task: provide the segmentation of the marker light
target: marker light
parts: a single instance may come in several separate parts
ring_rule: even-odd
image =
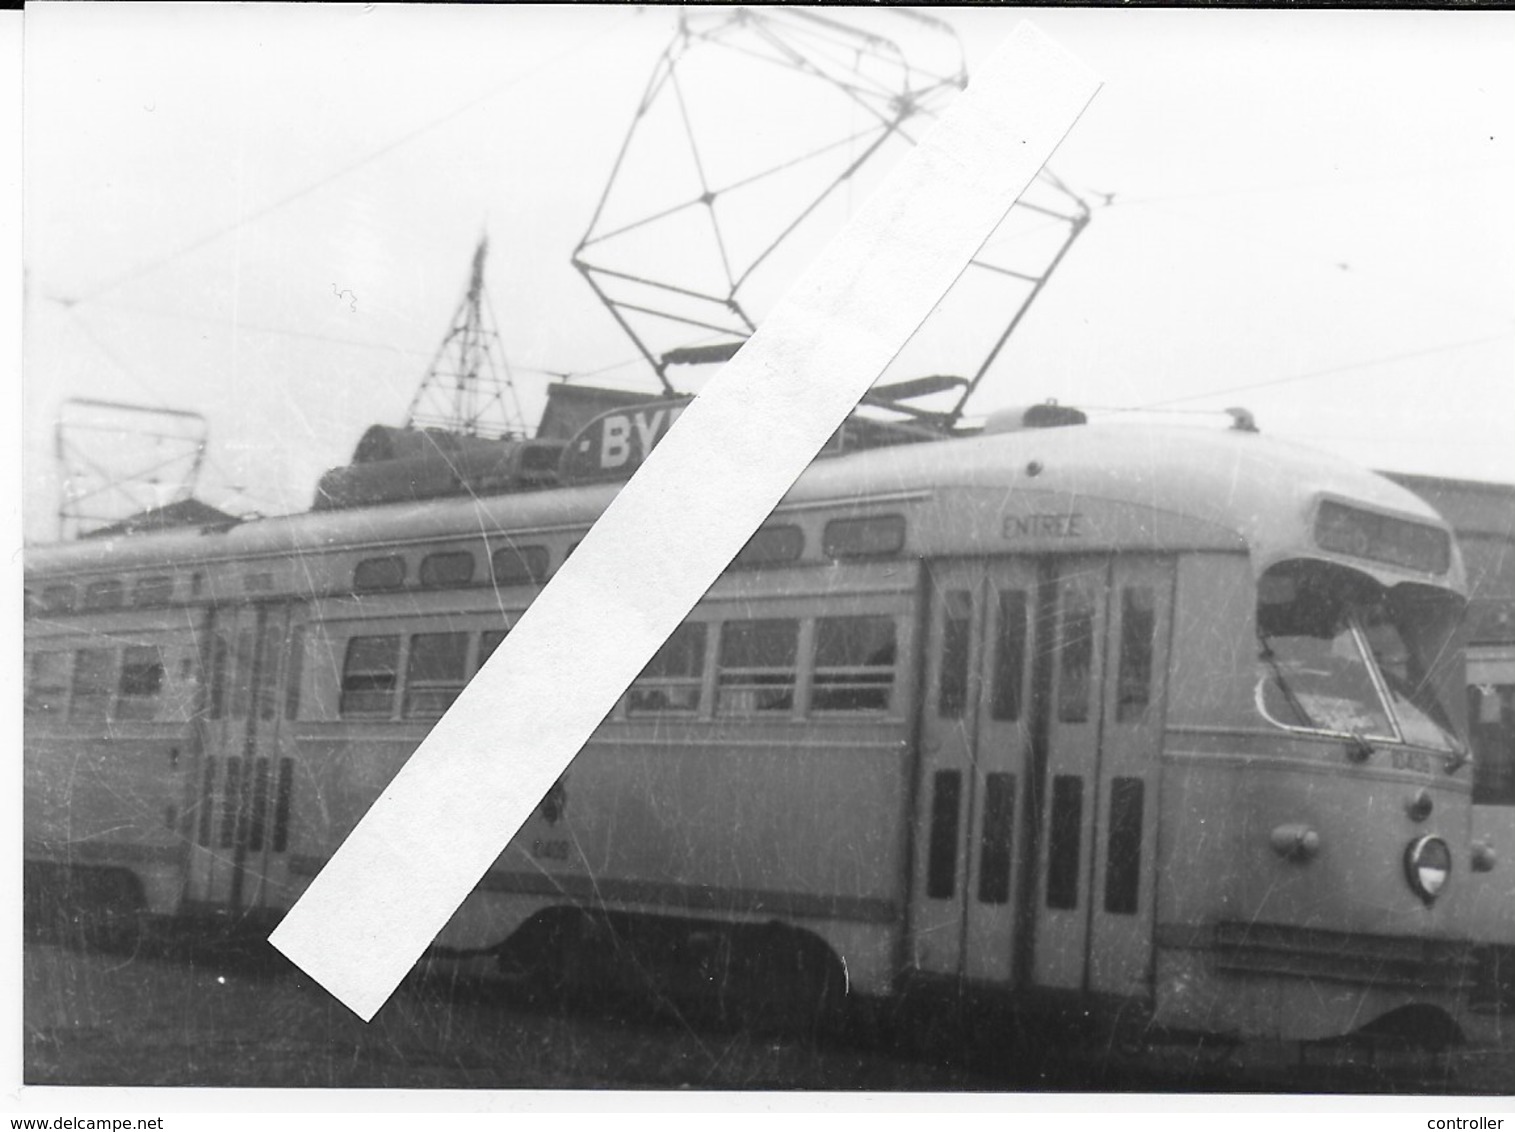
[[[1274,851],[1284,859],[1301,862],[1310,860],[1318,854],[1322,842],[1317,832],[1304,824],[1295,823],[1277,826],[1270,834],[1270,844]]]
[[[1496,868],[1498,860],[1496,852],[1492,846],[1484,842],[1477,842],[1471,848],[1471,867],[1474,872],[1490,872]]]
[[[1438,837],[1427,835],[1412,841],[1407,848],[1405,855],[1405,866],[1406,876],[1412,890],[1428,905],[1432,904],[1449,879],[1452,862],[1451,853],[1445,841]]]
[[[1422,788],[1415,793],[1406,803],[1406,812],[1412,821],[1421,822],[1427,819],[1433,811],[1434,805],[1433,800],[1429,792]]]

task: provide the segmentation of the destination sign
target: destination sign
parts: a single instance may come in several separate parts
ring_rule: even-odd
[[[1323,550],[1427,573],[1442,574],[1449,569],[1451,558],[1451,541],[1447,532],[1432,526],[1358,509],[1330,500],[1321,502],[1315,525],[1315,540]]]

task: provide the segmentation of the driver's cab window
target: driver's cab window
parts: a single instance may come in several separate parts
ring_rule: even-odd
[[[1301,560],[1276,565],[1260,579],[1258,604],[1259,674],[1256,697],[1258,710],[1271,724],[1284,728],[1454,750],[1460,746],[1430,676],[1430,666],[1414,645],[1424,634],[1404,603],[1393,602],[1390,593],[1367,576],[1329,563]]]
[[[1382,681],[1404,741],[1411,744],[1448,749],[1454,744],[1453,728],[1437,699],[1428,674],[1403,636],[1390,611],[1387,600],[1379,600],[1361,606],[1356,614],[1364,639],[1382,677]]]

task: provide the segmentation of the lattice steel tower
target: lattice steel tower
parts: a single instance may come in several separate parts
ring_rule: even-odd
[[[438,429],[465,435],[492,438],[520,438],[526,434],[513,379],[486,294],[484,269],[488,248],[488,235],[481,237],[474,255],[469,283],[447,333],[407,411],[405,428]]]

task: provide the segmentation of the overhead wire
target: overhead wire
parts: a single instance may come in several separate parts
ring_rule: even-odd
[[[82,295],[68,300],[72,304],[88,302],[99,296],[160,269],[323,188],[327,185],[389,154],[426,133],[458,117],[482,103],[567,60],[621,29],[638,12],[634,9],[628,16],[570,47],[541,61],[509,79],[495,85],[464,103],[410,130],[380,147],[265,205],[259,207],[194,239],[170,252],[121,273]]]
[[[73,320],[96,347],[122,374],[155,400],[154,408],[169,409],[173,408],[160,392],[150,385],[110,347],[86,320],[76,307],[71,306],[67,309]]]
[[[1162,193],[1146,196],[1129,197],[1119,193],[1111,193],[1105,207],[1115,208],[1250,195],[1264,195],[1328,189],[1368,183],[1388,183],[1411,180],[1450,178],[1470,170],[1493,169],[1499,162],[1483,161],[1430,167],[1389,173],[1351,175],[1328,179],[1212,189],[1192,192]]]
[[[104,354],[138,385],[157,396],[101,339],[82,318],[76,306],[158,270],[317,191],[336,180],[370,164],[547,69],[583,51],[621,29],[634,13],[411,130],[378,148],[269,203],[256,208],[170,252],[123,272],[66,304],[86,334]],[[1495,335],[1449,343],[1348,364],[1151,402],[1143,408],[1158,408],[1229,394],[1267,388],[1344,373],[1509,338],[1510,331]],[[1107,208],[1230,196],[1300,191],[1370,181],[1390,181],[1449,175],[1466,165],[1385,175],[1350,177],[1320,181],[1130,198],[1116,196],[1107,202]],[[395,349],[376,344],[274,327],[248,325],[248,330],[326,341],[368,349]],[[641,362],[640,356],[574,376],[591,377]],[[159,311],[141,311],[163,317],[212,319],[207,317]],[[555,375],[557,371],[520,367],[527,371]],[[1476,168],[1485,168],[1489,163],[1471,163]]]
[[[634,11],[600,31],[518,73],[448,111],[429,120],[356,159],[271,202],[240,214],[236,219],[219,226],[166,253],[141,263],[78,296],[55,298],[73,317],[74,321],[101,353],[160,407],[167,408],[169,403],[111,348],[84,318],[79,306],[84,303],[132,309],[126,304],[97,303],[101,296],[159,270],[314,193],[337,180],[388,155],[416,139],[544,71],[563,62],[619,31],[638,12]],[[325,341],[343,345],[405,353],[414,353],[382,345],[294,330],[238,322],[239,329]],[[246,490],[206,451],[204,469],[219,475],[231,492],[257,502],[270,502]],[[211,322],[220,321],[206,316],[139,309],[138,313]]]
[[[1250,383],[1220,388],[1183,396],[1145,403],[1141,408],[1146,409],[1163,408],[1173,405],[1242,392],[1246,392],[1355,371],[1507,339],[1515,337],[1515,331],[1506,331],[1499,334],[1452,342],[1336,366]]]
[[[248,322],[240,319],[235,322],[235,331],[284,336],[372,350],[426,357],[431,357],[431,351],[424,351],[380,343]],[[97,309],[119,310],[154,317],[196,322],[225,327],[231,325],[228,317],[147,307],[110,300],[98,300],[90,304]]]

